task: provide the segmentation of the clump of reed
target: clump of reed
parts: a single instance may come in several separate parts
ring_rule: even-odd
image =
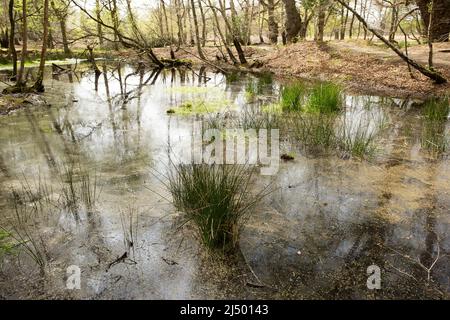
[[[282,90],[281,89],[280,103],[283,111],[292,112],[301,111],[304,101],[306,94],[306,88],[301,82],[296,82],[291,84],[284,86]]]
[[[329,151],[336,143],[334,126],[335,122],[335,118],[334,116],[319,114],[297,114],[291,116],[289,123],[294,135],[295,139],[301,143],[303,148],[309,152],[314,153],[320,153]]]
[[[341,88],[337,85],[332,83],[320,83],[313,87],[308,100],[306,108],[307,111],[327,114],[332,113],[339,112],[342,108],[342,92]]]
[[[303,111],[313,113],[321,113],[326,114],[338,112],[342,109],[342,90],[338,85],[331,83],[323,83],[315,84],[309,91],[303,83],[299,82],[296,82],[285,86],[281,91],[280,102],[283,111],[294,112]]]
[[[80,204],[83,204],[85,209],[88,214],[92,213],[99,195],[97,188],[97,176],[92,177],[89,172],[80,168],[76,168],[73,164],[69,164],[64,167],[60,177],[62,182],[61,187],[61,198],[63,207],[70,211],[78,219],[78,211],[80,208]]]
[[[223,252],[227,252],[235,248],[238,243],[240,229],[251,209],[264,195],[263,191],[254,196],[250,196],[250,183],[252,179],[253,169],[245,165],[191,164],[174,165],[168,177],[168,182],[166,186],[172,195],[173,202],[176,208],[185,213],[186,221],[193,221],[202,242],[208,249],[217,249]]]
[[[376,148],[376,136],[375,132],[370,129],[367,123],[363,123],[359,122],[356,127],[341,125],[336,137],[337,148],[342,152],[345,157],[350,156],[362,159],[365,158],[371,158],[375,154]]]
[[[448,138],[446,134],[446,125],[450,111],[449,98],[445,97],[440,99],[436,98],[432,98],[425,102],[423,112],[423,121],[421,143],[422,148],[437,156],[443,154],[448,148]]]
[[[365,158],[370,158],[376,153],[376,143],[379,136],[383,131],[385,124],[384,120],[374,125],[370,126],[370,122],[366,119],[361,119],[349,122],[344,117],[340,118],[336,114],[308,113],[298,113],[290,116],[288,123],[294,139],[300,143],[304,150],[312,154],[327,153],[333,151],[344,157]]]
[[[1,225],[0,228],[4,234],[6,234],[10,240],[9,244],[10,248],[23,248],[23,252],[28,256],[39,266],[41,273],[45,273],[45,268],[49,260],[49,255],[46,244],[43,237],[38,228],[36,212],[35,211],[35,207],[29,206],[22,201],[16,192],[12,192],[11,201],[14,208],[14,215],[12,220],[10,223],[10,231]]]
[[[137,243],[138,221],[139,214],[136,208],[131,206],[125,211],[120,211],[120,218],[123,234],[123,238],[125,249],[128,253],[130,249],[134,256],[135,250],[135,246]]]

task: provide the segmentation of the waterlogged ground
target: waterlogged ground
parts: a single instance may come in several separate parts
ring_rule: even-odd
[[[277,174],[270,176],[256,175],[253,183],[255,192],[268,185],[272,191],[253,211],[241,234],[240,247],[243,255],[225,259],[209,254],[200,244],[192,225],[183,223],[183,215],[174,209],[162,185],[170,157],[181,155],[192,132],[192,119],[203,120],[211,126],[214,120],[242,116],[237,122],[246,128],[256,127],[261,114],[253,111],[275,109],[281,84],[264,76],[259,81],[251,75],[224,75],[204,70],[167,70],[158,72],[127,65],[98,65],[103,72],[98,79],[85,67],[79,66],[75,73],[48,70],[45,97],[50,106],[37,108],[31,106],[0,118],[0,244],[0,298],[174,299],[217,298],[329,298],[337,299],[416,298],[448,299],[450,291],[450,162],[442,140],[429,137],[421,106],[417,101],[405,101],[384,97],[345,95],[345,109],[337,118],[351,137],[361,134],[360,127],[368,128],[363,134],[373,134],[373,150],[361,158],[348,150],[313,151],[291,136],[292,131],[285,128],[289,120],[278,114],[277,121],[262,122],[280,128],[280,154],[293,156],[293,160],[280,162]],[[380,269],[380,289],[369,290],[367,268],[374,265]],[[69,266],[80,267],[81,290],[69,290],[72,278],[66,273]],[[449,138],[449,123],[444,121],[434,133],[445,140]]]

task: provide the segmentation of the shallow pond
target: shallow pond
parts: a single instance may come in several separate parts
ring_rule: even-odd
[[[83,64],[73,73],[53,68],[47,69],[45,98],[51,107],[37,108],[29,107],[0,118],[0,224],[5,235],[0,240],[12,246],[7,254],[0,252],[0,298],[24,297],[157,299],[226,298],[448,298],[450,291],[450,164],[445,140],[449,137],[449,121],[441,122],[430,137],[420,103],[392,98],[344,94],[344,109],[334,118],[341,126],[332,130],[346,133],[350,140],[361,134],[371,136],[371,154],[356,154],[348,144],[323,152],[306,147],[305,126],[318,127],[316,122],[299,122],[291,126],[291,117],[276,111],[268,115],[266,111],[277,103],[283,83],[266,76],[258,77],[246,74],[226,75],[203,69],[151,71],[131,65],[99,64],[102,73],[98,78]],[[240,246],[244,257],[224,259],[209,253],[201,246],[191,225],[183,224],[182,213],[177,213],[169,201],[170,197],[162,185],[170,156],[181,154],[186,147],[186,138],[191,136],[193,120],[201,120],[211,126],[219,119],[238,119],[232,124],[246,128],[280,127],[280,154],[290,154],[294,159],[280,162],[277,174],[255,176],[254,191],[269,185],[272,190],[253,211],[241,233]],[[81,269],[81,290],[67,289],[67,268],[74,265]],[[372,264],[380,268],[380,289],[370,289],[368,269]],[[83,203],[70,207],[58,205],[71,200]],[[27,254],[26,247],[39,254]],[[6,235],[11,229],[14,237]]]

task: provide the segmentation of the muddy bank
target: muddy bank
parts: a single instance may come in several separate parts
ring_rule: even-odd
[[[256,61],[262,63],[262,67],[251,71],[269,71],[280,77],[284,77],[338,82],[344,86],[349,92],[370,94],[405,98],[409,97],[413,98],[424,99],[431,96],[448,94],[450,90],[450,84],[437,85],[417,71],[413,71],[411,77],[407,65],[388,49],[382,49],[378,47],[358,45],[343,47],[332,42],[326,42],[322,44],[307,41],[286,46],[273,46],[265,45],[244,47],[250,65]],[[200,64],[203,62],[197,58],[195,48],[186,48],[175,53],[178,58],[192,59],[196,63]],[[209,60],[221,67],[231,67],[216,59],[222,54],[215,48],[204,48],[205,53]],[[437,51],[437,61],[443,63],[437,63],[436,67],[450,80],[450,66],[445,61],[445,57],[438,56],[444,54]],[[163,48],[154,50],[160,56],[169,56],[169,48]],[[355,50],[358,46],[368,50]]]

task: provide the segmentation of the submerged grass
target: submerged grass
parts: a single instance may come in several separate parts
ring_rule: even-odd
[[[167,186],[172,196],[175,207],[179,210],[184,212],[188,221],[192,221],[195,225],[202,242],[208,249],[217,249],[225,253],[237,247],[239,235],[239,231],[251,209],[264,195],[261,191],[255,196],[250,196],[250,184],[254,170],[244,165],[190,164],[173,165]]]
[[[446,152],[449,144],[446,132],[446,125],[450,111],[449,98],[446,97],[442,99],[433,98],[425,102],[423,113],[423,123],[421,141],[421,147],[436,156],[440,155]]]
[[[376,138],[375,132],[370,130],[366,123],[358,123],[355,129],[342,125],[336,137],[336,141],[338,149],[343,152],[344,156],[351,156],[362,159],[363,158],[371,158],[375,154],[376,148],[375,140]]]
[[[15,247],[13,242],[12,241],[11,233],[7,231],[3,230],[0,230],[0,258],[4,255],[12,253],[14,248]]]
[[[290,122],[294,133],[294,137],[298,140],[307,151],[315,153],[318,152],[325,152],[331,149],[335,144],[335,133],[334,128],[335,120],[334,116],[318,114],[297,114],[291,117]]]

